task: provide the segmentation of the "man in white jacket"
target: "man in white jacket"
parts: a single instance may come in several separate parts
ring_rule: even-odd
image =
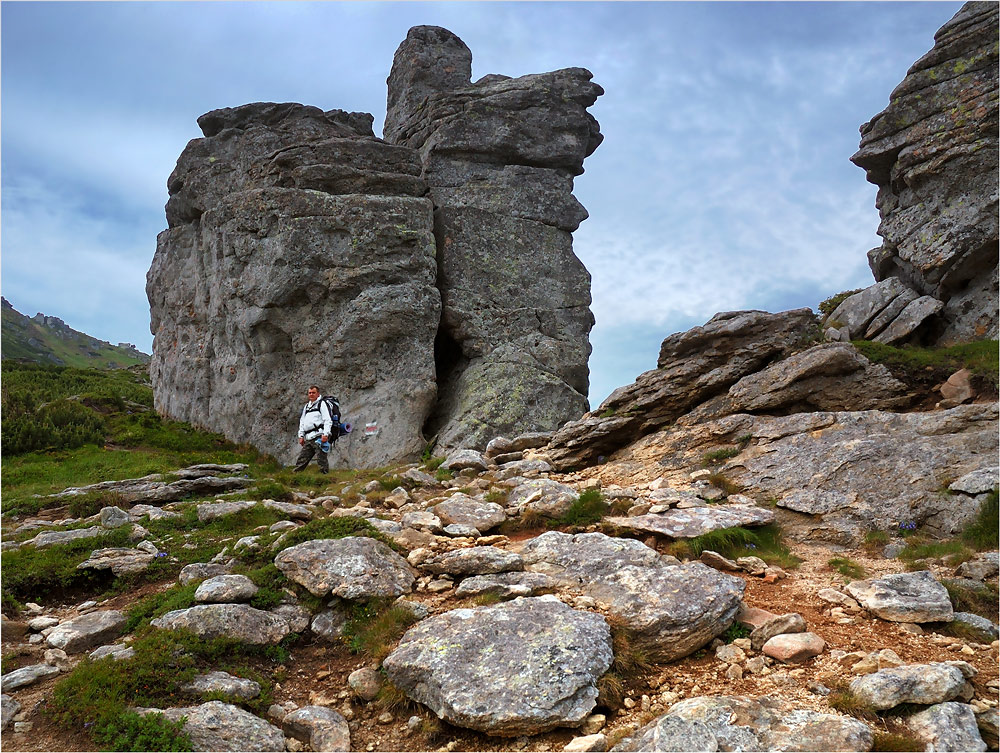
[[[317,439],[324,444],[329,441],[333,426],[333,418],[316,385],[311,385],[308,390],[308,401],[303,408],[300,417],[298,433],[298,439],[301,449],[293,469],[297,472],[304,470],[315,454],[321,473],[325,474],[329,471],[327,455],[316,442]]]

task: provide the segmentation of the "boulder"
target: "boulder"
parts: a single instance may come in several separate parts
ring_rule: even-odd
[[[135,650],[130,646],[123,644],[107,644],[96,649],[89,654],[90,659],[94,661],[106,657],[110,657],[117,661],[131,658],[135,656]]]
[[[320,706],[306,706],[295,710],[285,716],[282,721],[282,726],[286,733],[298,740],[308,743],[313,751],[351,751],[350,729],[347,722],[342,715],[335,710]]]
[[[835,323],[848,330],[848,340],[874,337],[888,326],[910,302],[915,301],[918,295],[902,281],[895,277],[889,277],[844,299],[826,319],[826,326]]]
[[[987,750],[987,745],[980,734],[975,713],[972,707],[964,703],[946,702],[934,705],[909,717],[906,721],[907,726],[928,745],[927,750],[940,751],[951,751],[968,753]]]
[[[291,632],[288,622],[280,616],[242,604],[205,604],[183,609],[171,611],[151,621],[152,626],[164,629],[187,629],[204,638],[228,637],[254,645],[275,645]]]
[[[891,709],[901,703],[934,704],[949,701],[962,694],[967,679],[960,666],[943,663],[924,664],[914,664],[885,669],[856,678],[849,683],[850,691],[862,701],[877,710]]]
[[[199,695],[211,693],[219,693],[232,697],[247,700],[257,697],[261,691],[260,685],[254,681],[234,676],[222,671],[214,671],[197,675],[190,681],[178,686],[181,692],[190,695]]]
[[[948,490],[973,495],[987,493],[997,488],[1000,483],[1000,468],[994,466],[973,471],[964,475],[949,485]]]
[[[46,531],[38,534],[33,538],[23,543],[23,545],[33,545],[36,549],[45,548],[49,546],[63,544],[82,539],[97,537],[107,532],[106,529],[100,526],[95,526],[85,529],[76,529],[64,531]]]
[[[280,729],[253,714],[230,704],[219,701],[211,701],[198,706],[163,709],[138,708],[134,710],[141,714],[161,714],[174,723],[185,717],[183,730],[190,738],[194,750],[211,751],[268,751],[285,752],[285,737]]]
[[[879,579],[854,581],[846,585],[846,590],[864,607],[880,618],[894,622],[917,623],[953,620],[953,610],[947,590],[936,580],[931,572],[925,571],[889,575]]]
[[[368,701],[374,700],[382,686],[382,677],[378,672],[368,667],[363,667],[350,673],[348,677],[348,684],[354,693],[363,700]]]
[[[481,532],[485,532],[503,523],[507,518],[501,505],[473,498],[461,493],[452,495],[449,499],[430,508],[431,512],[435,514],[445,526],[455,524],[470,526]]]
[[[265,500],[262,505],[266,508],[274,510],[284,515],[290,519],[307,521],[312,520],[315,514],[315,510],[312,506],[301,504],[296,504],[271,500]]]
[[[117,528],[129,524],[132,520],[130,514],[119,508],[114,506],[108,506],[101,509],[100,516],[101,526],[110,529]]]
[[[580,726],[597,703],[596,681],[608,670],[612,661],[611,631],[601,615],[573,610],[552,596],[521,598],[498,606],[454,610],[426,619],[408,631],[383,664],[390,681],[414,700],[425,704],[448,723],[484,732],[491,736],[533,735],[561,726]]]
[[[259,590],[255,584],[247,577],[243,575],[217,575],[202,582],[195,591],[194,598],[197,603],[232,603],[249,601]]]
[[[573,535],[549,532],[526,543],[522,550],[526,570],[554,576],[564,587],[574,588],[591,597],[626,624],[633,633],[633,639],[653,660],[665,662],[688,655],[726,630],[736,619],[745,585],[741,579],[726,575],[699,563],[679,565],[639,542],[612,538],[599,533]]]
[[[125,630],[126,618],[122,612],[111,610],[100,610],[87,613],[62,623],[53,629],[46,637],[47,644],[52,647],[62,649],[68,654],[79,653],[117,638]]]
[[[357,536],[338,539],[323,539],[308,541],[284,550],[275,557],[274,564],[291,580],[303,586],[315,596],[325,596],[329,594],[343,598],[365,600],[377,597],[395,597],[410,592],[415,578],[406,561],[382,542],[366,537]]]
[[[105,570],[110,569],[115,576],[142,572],[152,563],[156,555],[139,549],[121,548],[107,548],[93,551],[88,559],[77,565],[77,569],[88,569]]]
[[[935,35],[934,47],[910,67],[905,78],[892,93],[888,107],[862,126],[860,147],[850,160],[865,170],[868,181],[878,186],[881,246],[867,255],[875,278],[883,283],[895,277],[923,296],[931,296],[945,305],[930,335],[932,340],[941,344],[997,337],[997,259],[998,221],[996,185],[997,151],[996,103],[998,86],[996,41],[997,7],[989,3],[966,3]]]
[[[342,636],[347,622],[347,616],[343,611],[336,609],[326,609],[315,616],[311,622],[310,627],[313,633],[320,638],[329,642],[334,642]]]
[[[971,559],[961,564],[956,570],[955,574],[961,577],[982,581],[995,577],[1000,573],[1000,552],[989,552],[978,554]]]
[[[523,558],[520,554],[503,550],[490,546],[478,546],[453,550],[426,561],[421,565],[422,569],[435,574],[466,575],[482,575],[523,570],[524,566]]]
[[[986,710],[976,713],[976,718],[980,734],[990,750],[996,750],[1000,741],[1000,714],[996,708]]]
[[[252,482],[249,478],[235,477],[218,477],[210,475],[201,475],[168,482],[159,474],[153,474],[140,478],[101,482],[81,487],[72,487],[53,495],[47,495],[51,499],[62,499],[93,492],[112,492],[121,499],[122,503],[141,503],[144,508],[149,503],[161,504],[179,500],[195,495],[206,496],[233,491],[251,486]],[[133,509],[129,511],[130,517],[144,514]],[[168,516],[151,514],[151,518]],[[247,466],[239,464],[240,470],[245,470]],[[173,475],[181,475],[179,470]]]
[[[238,513],[255,507],[258,503],[256,501],[245,500],[241,501],[228,501],[212,503],[205,503],[197,505],[197,513],[199,522],[203,523],[207,523],[217,519]]]
[[[463,449],[449,455],[441,466],[443,468],[450,471],[457,472],[468,469],[478,472],[484,471],[488,468],[489,464],[485,457],[478,451],[470,449]]]
[[[659,514],[649,514],[631,517],[608,517],[605,522],[626,529],[644,533],[652,533],[676,539],[694,538],[715,530],[743,526],[751,527],[765,525],[774,522],[776,516],[772,510],[749,505],[714,505],[699,508],[675,509]]]

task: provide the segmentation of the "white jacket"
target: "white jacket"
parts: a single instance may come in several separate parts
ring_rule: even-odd
[[[323,435],[330,436],[332,432],[333,422],[328,406],[322,400],[322,395],[316,401],[305,403],[301,413],[298,433],[299,437],[311,440]]]

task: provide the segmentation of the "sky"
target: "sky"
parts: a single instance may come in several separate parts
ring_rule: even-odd
[[[606,92],[591,109],[606,137],[577,179],[574,193],[591,214],[574,235],[574,250],[592,274],[591,405],[595,408],[611,391],[655,366],[660,343],[668,335],[702,324],[720,310],[813,308],[834,293],[873,284],[865,252],[880,244],[874,188],[848,159],[858,148],[860,126],[884,108],[909,66],[933,46],[933,33],[962,6],[954,2],[31,2],[3,1],[0,5],[0,290],[16,309],[30,316],[40,311],[100,339],[152,349],[145,279],[165,217],[166,180],[187,141],[201,136],[195,119],[209,110],[258,101],[292,102],[373,114],[378,137],[384,120],[387,77],[395,50],[412,25],[442,25],[460,36],[473,51],[473,81],[491,72],[514,76],[572,67],[586,67]]]

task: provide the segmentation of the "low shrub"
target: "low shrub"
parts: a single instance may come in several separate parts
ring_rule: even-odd
[[[829,315],[838,308],[843,301],[852,296],[862,291],[864,289],[854,289],[840,292],[826,299],[819,304],[818,308],[819,312],[825,316]]]
[[[580,494],[567,511],[557,518],[548,522],[550,528],[565,526],[584,526],[596,523],[609,511],[610,507],[603,499],[600,489],[587,489]]]
[[[107,751],[194,751],[192,743],[188,734],[183,731],[186,716],[174,723],[158,714],[141,715],[133,711],[124,711],[101,721],[95,725],[92,733],[94,741]]]
[[[141,627],[149,624],[150,620],[157,618],[171,611],[190,607],[195,604],[194,595],[199,583],[192,583],[188,585],[175,585],[161,592],[151,594],[141,599],[129,609],[127,615],[126,632],[133,632]]]
[[[269,499],[284,502],[290,502],[294,497],[293,492],[284,485],[272,479],[262,479],[256,483],[255,487],[245,495],[240,495],[246,498],[262,500]]]
[[[425,461],[423,466],[426,471],[431,472],[437,471],[447,458],[444,455],[439,457],[430,457]]]
[[[736,527],[716,530],[691,539],[675,541],[668,548],[669,553],[682,559],[691,559],[699,557],[704,550],[714,551],[730,559],[746,556],[756,556],[768,563],[787,569],[795,569],[803,560],[793,554],[783,542],[780,528],[775,523],[751,529]]]
[[[858,697],[845,685],[834,687],[826,699],[831,708],[842,713],[868,722],[875,721],[878,717],[876,710],[867,702]]]
[[[975,554],[958,539],[936,540],[931,540],[921,536],[916,536],[909,539],[906,546],[897,556],[901,560],[911,569],[924,569],[918,561],[932,559],[942,559],[947,564],[955,566],[971,558]]]
[[[391,492],[397,488],[404,485],[404,480],[400,477],[396,475],[378,479],[378,483],[382,490],[386,492]]]
[[[890,541],[890,536],[886,531],[878,530],[874,530],[866,532],[862,545],[863,550],[872,555],[878,555]]]
[[[726,460],[739,455],[743,448],[735,446],[731,446],[704,453],[702,457],[702,466],[707,467],[718,464]]]
[[[719,638],[728,644],[738,639],[750,637],[751,628],[737,621],[731,625],[726,630]]]
[[[412,612],[402,607],[388,605],[383,601],[378,599],[352,605],[350,616],[344,628],[344,638],[352,652],[363,655],[379,663],[391,652],[408,627],[415,623],[417,619]]]
[[[1000,594],[996,585],[985,583],[978,587],[970,587],[958,581],[944,580],[942,582],[948,592],[954,610],[960,612],[970,612],[987,618],[996,623],[998,619]]]
[[[491,503],[503,506],[506,504],[509,494],[509,490],[505,490],[496,488],[491,488],[485,496],[485,501]]]
[[[886,752],[893,751],[920,751],[926,749],[926,741],[911,732],[903,730],[899,731],[875,730],[874,734],[872,752],[882,751]]]

